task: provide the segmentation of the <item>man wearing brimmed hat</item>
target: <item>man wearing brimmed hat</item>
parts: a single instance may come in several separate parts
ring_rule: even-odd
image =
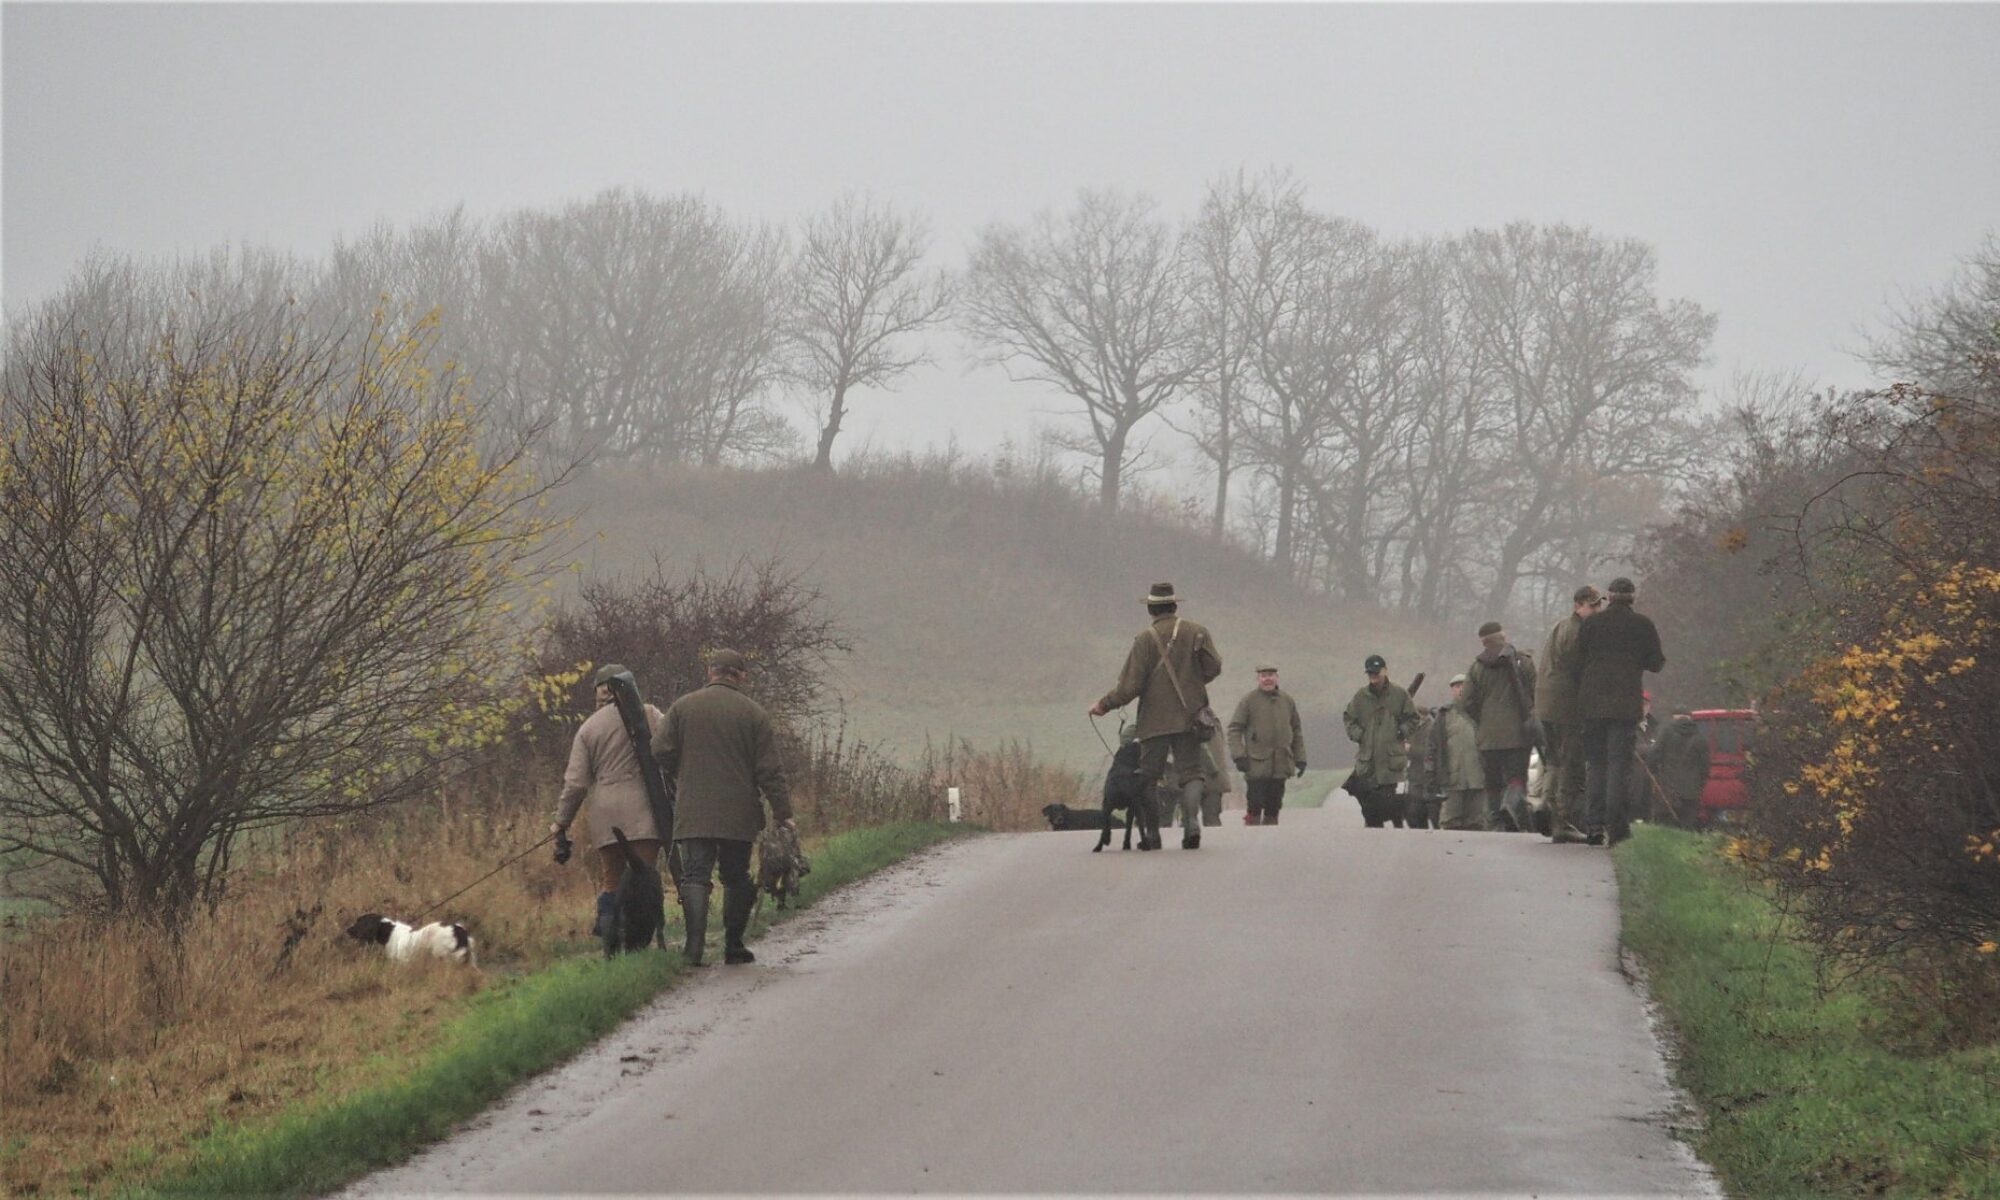
[[[1662,670],[1665,660],[1657,629],[1651,620],[1635,611],[1636,587],[1630,579],[1621,577],[1610,582],[1607,607],[1585,622],[1579,634],[1577,659],[1573,667],[1586,768],[1586,839],[1592,846],[1629,837],[1629,807],[1639,721],[1647,715],[1643,674]]]
[[[1220,675],[1222,663],[1212,637],[1203,626],[1178,616],[1178,596],[1170,583],[1154,583],[1145,601],[1152,624],[1136,636],[1116,685],[1088,710],[1098,717],[1138,700],[1137,735],[1141,741],[1140,776],[1149,790],[1166,775],[1170,759],[1179,789],[1184,849],[1199,849],[1201,837],[1201,813],[1204,788],[1202,748],[1217,723],[1205,687]]]
[[[1597,589],[1587,583],[1574,591],[1572,613],[1553,625],[1545,645],[1540,683],[1535,700],[1535,711],[1543,724],[1545,781],[1543,792],[1550,818],[1550,835],[1555,843],[1583,842],[1585,782],[1580,719],[1573,675],[1579,634],[1586,619],[1594,615],[1603,603]]]
[[[1404,823],[1404,811],[1396,786],[1403,781],[1408,762],[1406,744],[1420,717],[1407,691],[1389,680],[1386,661],[1381,654],[1371,654],[1363,661],[1367,683],[1353,695],[1343,714],[1347,735],[1357,744],[1356,759],[1347,788],[1360,803],[1365,825],[1374,829],[1389,823],[1400,829]]]
[[[795,829],[787,783],[776,745],[772,720],[764,708],[745,693],[749,669],[747,657],[731,649],[717,649],[707,656],[707,686],[678,698],[668,709],[653,745],[661,770],[677,789],[674,836],[684,862],[679,892],[687,927],[683,956],[695,966],[702,962],[713,876],[722,881],[726,964],[755,962],[743,939],[757,894],[749,870],[752,845],[766,824],[765,802],[774,821]]]
[[[1476,724],[1487,798],[1487,827],[1492,830],[1523,831],[1531,828],[1526,797],[1529,756],[1539,737],[1539,721],[1534,715],[1536,672],[1532,657],[1511,645],[1499,620],[1485,622],[1478,630],[1483,649],[1466,671],[1468,680],[1461,705]]]
[[[1441,829],[1462,831],[1483,830],[1485,826],[1484,776],[1476,741],[1476,725],[1462,710],[1461,701],[1468,677],[1462,673],[1452,677],[1449,687],[1452,700],[1439,708],[1432,726],[1430,757],[1437,787],[1445,795],[1438,822]]]
[[[1306,769],[1306,753],[1298,708],[1292,697],[1280,689],[1276,665],[1256,667],[1256,686],[1240,699],[1228,724],[1229,755],[1246,781],[1246,825],[1277,825],[1287,780]]]
[[[601,888],[597,901],[597,929],[615,910],[614,892],[626,861],[611,830],[615,826],[625,833],[633,850],[647,863],[656,865],[662,843],[644,782],[639,756],[617,707],[611,688],[613,679],[631,676],[627,668],[616,663],[603,666],[594,674],[596,709],[576,731],[564,776],[564,785],[550,832],[565,833],[588,798],[590,826],[598,852]],[[659,731],[664,715],[651,704],[643,705],[650,729]]]

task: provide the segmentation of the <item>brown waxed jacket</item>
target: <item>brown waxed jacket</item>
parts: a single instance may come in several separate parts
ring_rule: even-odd
[[[669,708],[652,744],[663,775],[676,785],[675,837],[754,841],[766,823],[763,801],[768,802],[775,821],[792,817],[788,784],[779,758],[772,720],[762,706],[728,682],[713,682],[676,700]]]
[[[1466,670],[1467,684],[1457,705],[1477,724],[1477,743],[1479,750],[1526,749],[1531,744],[1524,726],[1526,718],[1533,714],[1537,679],[1533,658],[1509,644],[1500,652],[1482,652]]]
[[[1206,685],[1221,674],[1222,663],[1212,637],[1203,626],[1172,614],[1155,618],[1148,630],[1137,634],[1115,687],[1099,700],[1105,710],[1115,710],[1138,699],[1137,736],[1142,739],[1190,732],[1196,710],[1209,704]],[[1163,665],[1160,652],[1162,644],[1168,653]]]

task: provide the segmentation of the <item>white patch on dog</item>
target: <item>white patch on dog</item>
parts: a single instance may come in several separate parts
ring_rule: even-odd
[[[406,962],[425,957],[448,959],[477,967],[475,942],[463,924],[434,922],[415,928],[404,922],[370,912],[357,918],[347,929],[348,935],[358,940],[382,945],[390,961]]]

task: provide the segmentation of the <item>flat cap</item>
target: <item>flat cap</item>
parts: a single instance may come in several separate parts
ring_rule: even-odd
[[[1504,632],[1502,623],[1496,620],[1490,620],[1479,626],[1477,636],[1483,638]]]
[[[1364,661],[1364,671],[1370,675],[1386,669],[1386,660],[1380,654],[1370,654]]]
[[[631,677],[631,673],[628,668],[621,664],[615,663],[602,665],[594,674],[594,683],[601,686],[610,682],[613,678],[621,676]]]
[[[746,674],[750,669],[750,663],[746,656],[732,649],[713,649],[706,655],[706,665],[712,669],[725,669]]]
[[[1461,672],[1455,675],[1449,680],[1448,684],[1453,686],[1466,683],[1468,678],[1466,674]]]
[[[1574,604],[1594,603],[1601,598],[1595,586],[1585,584],[1575,591],[1572,598]]]

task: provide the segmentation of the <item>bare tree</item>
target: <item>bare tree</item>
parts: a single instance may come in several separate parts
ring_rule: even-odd
[[[1890,318],[1889,333],[1872,341],[1864,358],[1897,382],[1912,383],[1960,397],[1992,385],[1984,375],[1994,355],[2000,354],[2000,232],[1990,233],[1980,248],[1969,256],[1945,288],[1910,301]]]
[[[570,455],[716,463],[733,452],[765,450],[784,424],[761,407],[782,369],[783,239],[775,231],[738,226],[696,197],[657,198],[618,189],[557,211],[524,211],[500,220],[480,259],[482,309],[491,327],[483,374],[503,389],[522,425],[549,425],[555,450]]]
[[[908,346],[908,339],[944,320],[952,301],[952,284],[941,272],[919,273],[930,237],[925,221],[850,195],[807,221],[792,278],[792,305],[787,334],[798,362],[794,369],[799,381],[812,391],[818,432],[815,468],[831,471],[832,445],[842,429],[851,390],[864,387],[889,387],[910,368],[930,360],[922,350]]]
[[[1532,558],[1620,489],[1646,485],[1684,469],[1694,449],[1687,417],[1696,395],[1690,374],[1705,358],[1715,317],[1690,301],[1663,301],[1655,294],[1657,265],[1651,248],[1635,240],[1612,240],[1585,229],[1517,223],[1498,231],[1475,231],[1463,240],[1459,271],[1474,327],[1504,406],[1488,493],[1491,540],[1484,611],[1502,614]]]
[[[995,222],[981,233],[966,274],[965,324],[990,361],[1023,373],[1015,377],[1052,384],[1081,402],[1089,427],[1088,447],[1099,457],[1099,494],[1106,512],[1117,509],[1123,476],[1134,451],[1133,431],[1200,376],[1200,343],[1189,317],[1184,268],[1167,227],[1153,215],[1154,204],[1144,197],[1086,190],[1067,214],[1041,213],[1025,228]]]
[[[488,701],[521,661],[505,634],[507,605],[544,569],[549,524],[537,513],[545,489],[525,473],[526,443],[495,450],[461,381],[433,360],[430,328],[373,327],[348,341],[315,329],[269,262],[248,256],[234,273],[223,257],[161,276],[114,263],[95,269],[13,331],[0,384],[0,662],[0,853],[21,852],[94,880],[101,906],[174,920],[222,887],[232,850],[247,831],[404,799],[441,763],[500,733]]]
[[[1255,231],[1265,214],[1299,207],[1303,188],[1286,172],[1273,172],[1253,181],[1240,171],[1211,181],[1199,212],[1181,235],[1180,248],[1184,261],[1203,371],[1192,390],[1192,421],[1186,433],[1215,470],[1216,483],[1210,530],[1218,537],[1225,532],[1232,474],[1240,456],[1243,392],[1250,379],[1254,346],[1250,309],[1257,271]]]

